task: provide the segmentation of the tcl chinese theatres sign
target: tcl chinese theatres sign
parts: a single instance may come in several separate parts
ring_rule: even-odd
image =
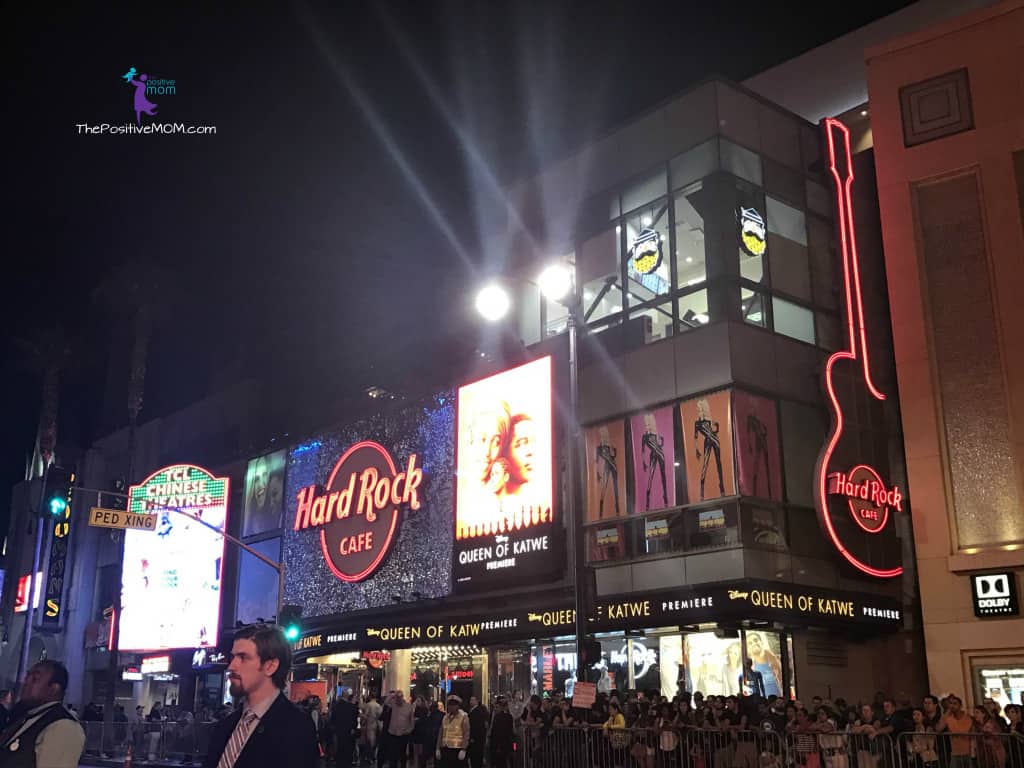
[[[294,531],[319,530],[323,555],[335,577],[347,582],[360,582],[375,572],[384,560],[393,542],[400,519],[400,507],[416,511],[420,508],[419,488],[424,479],[416,453],[409,456],[403,469],[399,471],[389,452],[377,442],[363,441],[351,446],[339,459],[322,490],[315,485],[309,485],[298,492]]]

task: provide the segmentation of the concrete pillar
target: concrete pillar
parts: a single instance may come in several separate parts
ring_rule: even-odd
[[[410,689],[411,661],[411,649],[398,649],[390,651],[390,658],[385,667],[384,681],[382,693],[384,695],[393,690],[401,690],[408,696]]]

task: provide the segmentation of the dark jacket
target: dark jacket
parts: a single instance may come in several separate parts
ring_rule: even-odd
[[[486,741],[487,735],[489,717],[486,709],[483,705],[479,705],[469,712],[470,734],[470,744],[477,747],[482,748]]]
[[[293,704],[282,693],[275,701],[251,734],[235,764],[235,768],[317,768],[319,764],[319,752],[316,731],[311,717]],[[241,706],[235,713],[215,724],[209,740],[209,750],[203,763],[203,768],[215,768],[244,710]]]
[[[340,698],[335,705],[331,717],[331,724],[338,739],[345,741],[350,741],[354,739],[354,733],[358,727],[358,709],[354,703]]]

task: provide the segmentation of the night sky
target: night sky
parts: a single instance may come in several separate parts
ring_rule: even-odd
[[[402,389],[402,372],[466,353],[479,333],[469,312],[471,287],[502,265],[481,251],[480,231],[502,207],[494,182],[509,183],[712,73],[740,80],[908,4],[904,3],[509,3],[485,2],[194,4],[137,3],[59,10],[29,2],[5,14],[4,206],[6,270],[2,311],[4,384],[0,449],[0,508],[5,516],[10,486],[21,479],[38,420],[39,381],[23,363],[15,339],[30,339],[38,328],[61,323],[75,341],[62,395],[60,439],[82,446],[126,422],[127,334],[124,319],[94,294],[103,279],[132,261],[151,260],[166,272],[167,298],[154,338],[142,421],[181,406],[245,374],[275,378],[305,397],[313,377],[340,391],[375,383]],[[130,68],[178,84],[175,96],[154,97],[160,120],[217,126],[216,136],[79,136],[76,123],[132,123],[132,88],[119,77]]]

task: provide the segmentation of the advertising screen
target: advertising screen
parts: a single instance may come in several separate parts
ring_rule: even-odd
[[[281,557],[286,564],[285,603],[304,605],[303,617],[324,616],[449,595],[451,590],[455,463],[454,454],[455,396],[449,391],[317,433],[289,449]]]
[[[236,620],[246,623],[255,623],[260,620],[268,621],[277,614],[278,582],[278,573],[272,568],[249,553],[242,551],[240,557],[237,597]],[[274,538],[249,545],[262,555],[275,562],[280,560],[281,538]]]
[[[229,479],[215,477],[205,469],[190,465],[175,465],[157,471],[139,485],[130,489],[129,512],[158,515],[156,531],[130,530],[125,532],[119,645],[124,650],[143,650],[199,647],[216,645],[218,638],[224,540],[221,534],[226,522]],[[197,518],[218,530],[211,530],[190,516]]]
[[[459,388],[458,398],[455,545],[454,577],[457,590],[466,591],[507,579],[519,582],[531,576],[548,577],[557,563],[553,517],[553,464],[552,361],[548,356]]]
[[[255,458],[249,462],[246,475],[245,499],[242,532],[244,537],[261,534],[280,528],[283,505],[286,450],[282,450]]]

